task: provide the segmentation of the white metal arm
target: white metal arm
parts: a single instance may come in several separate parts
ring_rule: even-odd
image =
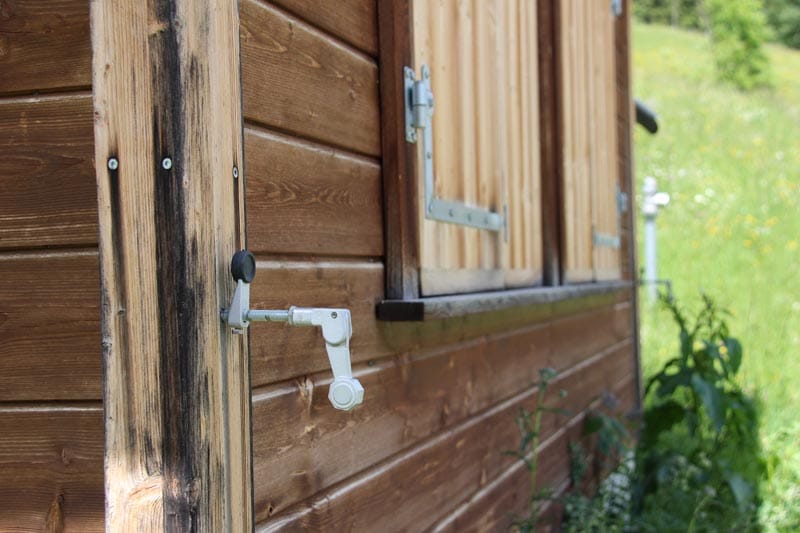
[[[314,326],[321,327],[327,353],[334,378],[329,389],[328,399],[336,409],[348,411],[363,403],[364,387],[352,375],[349,344],[352,333],[352,324],[349,310],[334,308],[302,308],[293,306],[286,310],[254,310],[249,308],[250,283],[255,275],[255,260],[250,252],[240,251],[234,257],[231,267],[232,274],[238,283],[230,308],[222,312],[222,318],[232,329],[234,333],[244,333],[250,322],[260,321],[273,322],[285,322],[293,326]]]

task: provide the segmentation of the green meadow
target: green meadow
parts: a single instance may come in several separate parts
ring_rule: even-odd
[[[800,531],[800,91],[800,51],[769,45],[773,88],[744,93],[715,81],[710,42],[704,34],[637,23],[634,27],[633,59],[635,95],[659,114],[660,131],[653,137],[637,126],[635,134],[635,169],[638,191],[646,175],[656,177],[660,190],[670,193],[672,202],[658,217],[659,277],[671,280],[676,298],[687,308],[698,308],[701,290],[732,312],[729,322],[732,335],[740,339],[745,349],[740,382],[759,401],[762,443],[768,474],[761,487],[762,503],[759,520],[766,531]],[[648,301],[644,289],[641,293],[641,332],[643,371],[647,377],[678,351],[677,328],[664,310]],[[637,213],[640,267],[643,267],[643,218]]]

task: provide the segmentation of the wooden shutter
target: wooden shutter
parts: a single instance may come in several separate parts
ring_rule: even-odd
[[[614,40],[614,16],[607,0],[565,0],[559,3],[559,44],[561,63],[563,189],[564,193],[564,275],[567,282],[616,279],[620,277],[618,190],[615,53]]]
[[[420,282],[422,295],[431,295],[541,284],[542,260],[540,195],[538,65],[536,3],[528,0],[447,0],[437,1],[415,0],[412,9],[415,71],[419,74],[422,64],[429,65],[435,105],[433,117],[435,196],[508,214],[508,242],[503,233],[460,226],[426,219],[424,209],[420,207]],[[419,206],[423,206],[422,168],[420,164]]]

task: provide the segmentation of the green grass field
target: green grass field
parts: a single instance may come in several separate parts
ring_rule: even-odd
[[[639,190],[645,175],[657,178],[661,190],[670,193],[673,203],[658,217],[659,277],[671,279],[676,296],[685,306],[697,308],[701,290],[732,311],[731,332],[741,340],[745,351],[741,376],[743,385],[760,401],[762,442],[768,462],[769,476],[762,487],[761,523],[767,531],[800,531],[800,271],[800,52],[774,46],[768,48],[773,72],[774,88],[746,94],[715,82],[709,39],[704,35],[664,27],[635,24],[634,29],[634,93],[658,112],[661,131],[652,137],[639,127],[635,133],[636,177]],[[642,354],[644,374],[648,375],[677,351],[677,330],[665,312],[647,303],[645,292],[641,292]],[[641,265],[642,216],[637,213]]]

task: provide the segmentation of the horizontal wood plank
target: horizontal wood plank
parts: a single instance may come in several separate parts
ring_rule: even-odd
[[[457,502],[464,500],[510,466],[512,460],[502,455],[502,451],[518,446],[519,432],[513,419],[521,406],[532,409],[537,393],[536,387],[532,387],[451,429],[441,432],[436,436],[345,482],[332,488],[263,524],[259,531],[276,531],[282,528],[325,530],[401,530],[406,528],[425,529]],[[553,384],[547,395],[546,402],[577,414],[607,390],[612,390],[630,365],[627,357],[632,351],[629,343],[624,350],[607,354],[599,354],[561,375]],[[542,431],[545,439],[563,425],[565,417],[555,415],[545,420]],[[342,456],[360,440],[352,439],[346,447],[338,447],[337,452]],[[563,388],[570,392],[566,397],[559,398],[558,390]]]
[[[528,499],[530,492],[530,479],[528,469],[520,462],[515,462],[512,466],[437,523],[431,530],[441,532],[503,531],[511,529],[511,520],[513,516],[525,516],[528,511]],[[580,440],[584,417],[576,417],[566,426],[541,445],[542,451],[539,456],[540,473],[537,477],[537,489],[550,488],[562,493],[569,485],[567,456],[564,452],[570,440]],[[616,386],[615,394],[621,403],[616,412],[623,414],[629,411],[635,404],[635,388],[633,378],[629,377]],[[540,523],[544,525],[554,525],[547,515]]]
[[[10,255],[0,256],[0,401],[15,401],[65,399],[100,399],[102,395],[102,374],[100,328],[98,258],[96,252]]]
[[[585,343],[602,340],[605,330],[614,331],[607,326],[611,316],[620,316],[618,328],[629,328],[630,306],[623,300],[612,313],[608,302],[571,302],[556,309],[550,306],[533,306],[522,312],[516,309],[423,322],[379,322],[375,316],[375,306],[382,297],[384,288],[383,266],[379,263],[347,261],[259,261],[257,275],[251,289],[251,304],[254,309],[285,309],[292,305],[322,307],[345,307],[351,310],[353,325],[351,356],[354,363],[373,361],[396,354],[466,341],[488,335],[511,331],[577,313],[579,320],[587,320],[600,326],[597,339],[586,339]],[[255,387],[321,371],[329,367],[320,332],[312,328],[293,328],[284,324],[255,324],[250,327],[252,383]],[[576,337],[570,342],[581,342]],[[594,310],[602,314],[594,316]]]
[[[602,335],[597,327],[588,327],[583,319],[541,325],[525,331],[502,335],[453,347],[396,358],[355,369],[367,392],[366,402],[352,416],[332,411],[327,400],[330,373],[326,372],[254,391],[254,454],[256,497],[262,516],[267,516],[391,455],[421,439],[431,436],[528,387],[539,378],[538,369],[550,366],[560,370],[568,369],[593,355],[601,343],[570,343],[565,340],[579,330],[606,340],[605,350],[625,351],[619,358],[619,364],[630,366],[631,356],[625,340]],[[293,472],[291,477],[270,475],[281,470]],[[340,453],[343,447],[350,451],[345,455]]]
[[[82,0],[12,0],[0,4],[0,73],[0,93],[21,93],[66,88],[91,86],[91,50],[89,28],[89,4]]]
[[[380,156],[380,126],[379,122],[378,69],[375,62],[345,47],[302,22],[267,4],[254,0],[243,0],[241,7],[241,37],[243,106],[245,119],[304,137],[372,156]]]
[[[38,97],[0,101],[0,249],[93,244],[97,243],[97,212],[93,157],[92,100],[91,93],[71,96]]]
[[[104,531],[103,435],[103,407],[98,403],[73,405],[9,407],[0,405],[0,531],[30,531],[83,532]]]
[[[368,256],[377,257],[383,255],[383,227],[380,166],[376,161],[351,156],[345,152],[261,130],[247,129],[245,136],[247,222],[249,248],[255,252],[321,254],[343,256]]]
[[[272,3],[282,7],[308,22],[339,38],[373,57],[378,54],[377,13],[377,2],[373,0],[339,0],[335,2],[320,2],[316,0],[271,0]]]
[[[445,350],[400,358],[356,370],[367,392],[366,404],[352,415],[332,411],[327,401],[328,372],[254,392],[254,458],[256,499],[259,515],[264,518],[396,453],[404,448],[461,422],[494,404],[527,388],[539,378],[538,370],[550,365],[563,372],[593,355],[576,345],[555,355],[548,349],[558,343],[550,325],[544,325],[527,332],[469,344],[450,351]],[[605,350],[600,358],[613,359],[618,369],[630,367],[630,343],[622,341]],[[271,475],[280,471],[292,472],[291,476]]]

